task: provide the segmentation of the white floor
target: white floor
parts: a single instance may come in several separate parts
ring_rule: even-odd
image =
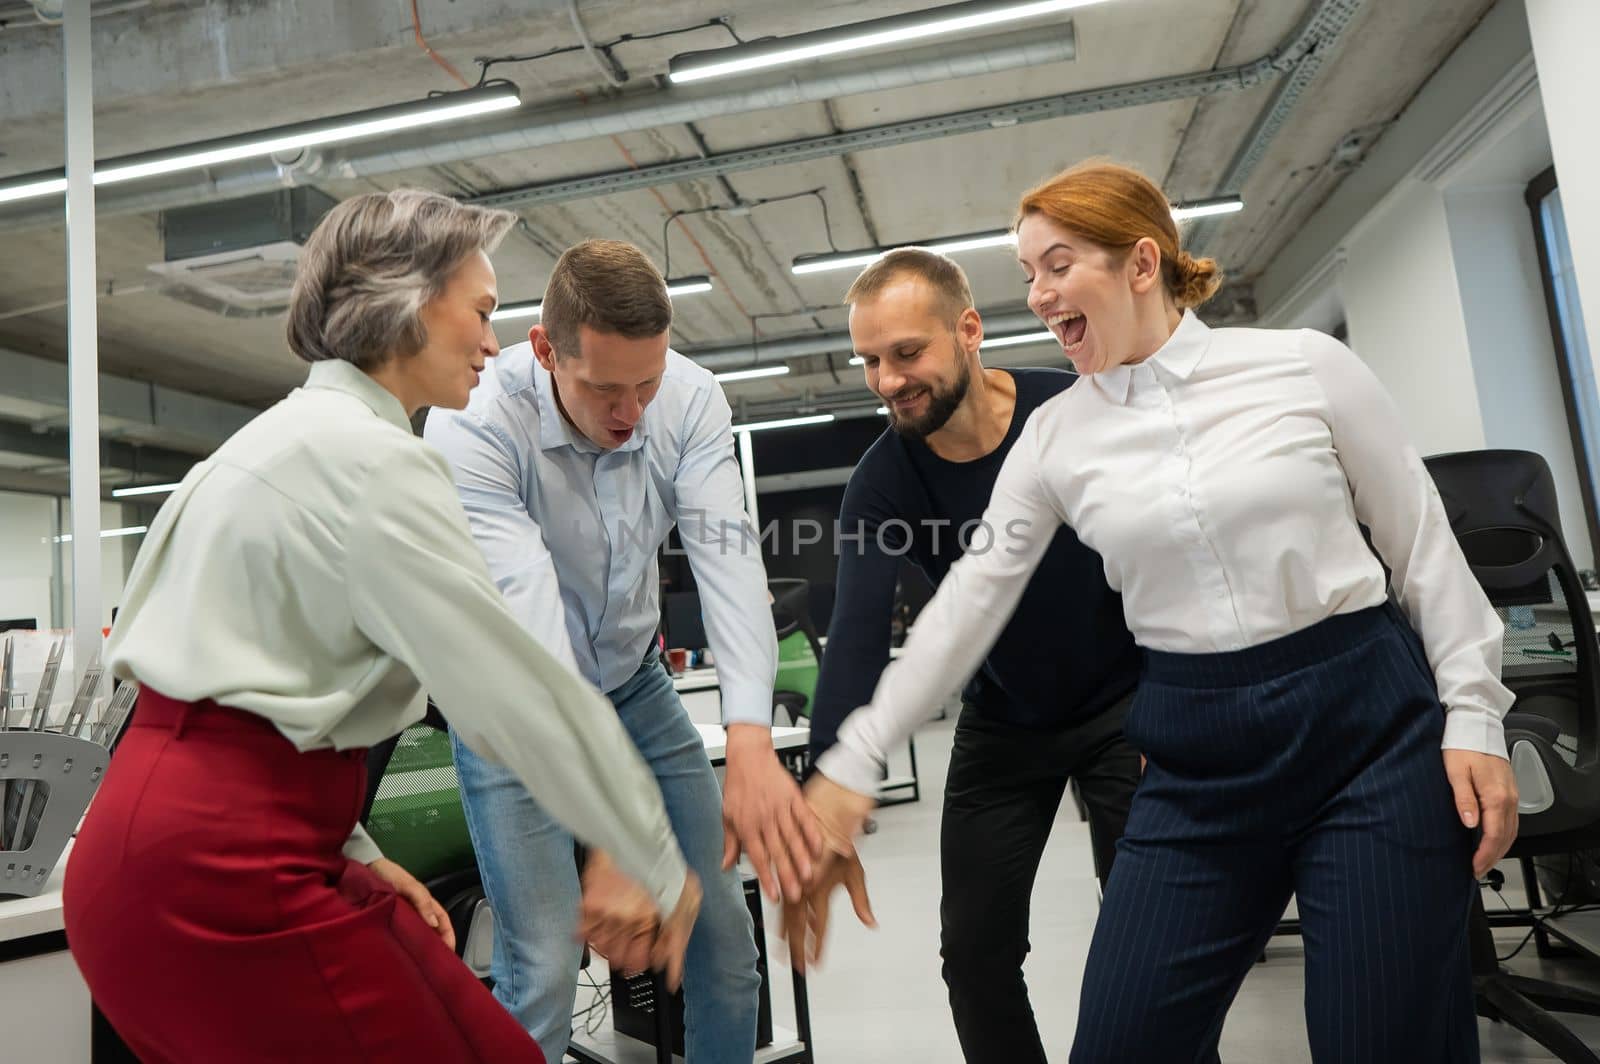
[[[953,721],[929,724],[917,737],[922,801],[880,810],[878,832],[861,845],[879,930],[869,931],[858,924],[842,899],[836,903],[833,929],[823,961],[808,982],[815,1054],[818,1064],[880,1064],[889,1060],[928,1064],[961,1064],[962,1057],[947,1006],[938,953],[938,822]],[[1098,907],[1087,832],[1069,801],[1064,802],[1039,874],[1032,905],[1032,953],[1025,967],[1032,1003],[1050,1060],[1066,1061],[1074,1029],[1083,964]],[[1275,938],[1265,963],[1256,966],[1242,988],[1223,1031],[1222,1054],[1225,1064],[1290,1064],[1309,1060],[1302,1010],[1305,968],[1298,938]],[[1556,1059],[1535,1043],[1505,1026],[1480,1021],[1484,1062],[1530,1062]],[[1509,966],[1524,974],[1575,980],[1600,991],[1600,963],[1540,961],[1531,943]],[[768,936],[775,1022],[793,1028],[792,988],[783,944]],[[1572,1029],[1600,1051],[1600,1018],[1568,1018]],[[1501,954],[1510,952],[1526,932],[1500,931]],[[1508,884],[1521,881],[1508,864]],[[1519,905],[1521,898],[1507,887],[1508,900]],[[768,927],[776,927],[775,913],[768,911]]]

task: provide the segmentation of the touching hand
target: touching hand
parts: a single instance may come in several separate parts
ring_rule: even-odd
[[[877,927],[866,887],[864,871],[852,840],[858,834],[875,804],[872,798],[847,790],[818,773],[806,784],[805,797],[815,811],[824,836],[824,852],[816,867],[812,881],[801,900],[785,902],[779,933],[788,940],[792,967],[802,973],[808,964],[819,963],[827,933],[832,895],[841,884],[847,891],[858,919],[867,927]]]
[[[1444,749],[1443,754],[1446,771],[1462,823],[1470,829],[1482,825],[1482,836],[1473,858],[1473,875],[1480,879],[1506,854],[1516,837],[1518,828],[1518,795],[1514,776],[1509,761],[1498,756],[1460,749]]]
[[[727,767],[724,785],[724,871],[733,867],[742,851],[749,855],[765,895],[774,903],[783,898],[797,901],[813,873],[813,864],[823,853],[822,833],[794,778],[781,765],[772,746],[770,729],[758,725],[734,724],[727,727]]]
[[[675,992],[681,984],[686,948],[700,909],[702,894],[700,882],[695,874],[689,871],[677,905],[661,924],[650,957],[650,966],[655,970],[663,973],[668,989]]]
[[[655,902],[642,888],[621,872],[603,852],[591,849],[581,875],[582,895],[579,918],[579,936],[614,969],[626,975],[650,967],[653,947],[656,943],[659,913]]]
[[[456,937],[448,916],[424,885],[397,863],[386,858],[379,858],[367,866],[376,876],[387,884],[402,898],[411,905],[429,926],[435,929],[446,946],[453,952],[456,946]]]

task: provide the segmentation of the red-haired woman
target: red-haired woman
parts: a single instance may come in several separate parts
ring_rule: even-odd
[[[1387,393],[1345,345],[1317,332],[1209,328],[1192,311],[1220,286],[1217,263],[1185,253],[1165,195],[1145,177],[1123,167],[1094,162],[1067,170],[1022,197],[1017,243],[1030,303],[1084,379],[1033,414],[1000,474],[985,521],[998,533],[994,550],[967,556],[952,569],[868,705],[848,719],[808,791],[847,857],[826,881],[855,875],[847,844],[871,804],[884,754],[970,673],[1004,623],[1056,528],[1064,522],[1101,555],[1146,662],[1125,734],[1147,759],[1088,958],[1072,1060],[1121,1063],[1212,1058],[1229,1003],[1294,894],[1305,930],[1307,1024],[1316,1061],[1475,1061],[1478,1053],[1466,935],[1474,879],[1503,855],[1516,831],[1516,802],[1501,720],[1512,699],[1499,680],[1502,627],[1465,563],[1431,482]],[[815,930],[827,901],[815,888],[809,914]]]

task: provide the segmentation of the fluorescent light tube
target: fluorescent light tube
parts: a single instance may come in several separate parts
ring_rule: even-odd
[[[120,488],[114,489],[111,493],[114,498],[118,498],[156,494],[165,494],[173,492],[179,487],[180,483],[160,484]]]
[[[491,313],[491,321],[495,321],[527,317],[539,317],[542,313],[542,301],[534,300],[503,304]],[[713,291],[714,286],[710,279],[704,276],[693,276],[667,281],[667,293],[670,298]]]
[[[491,321],[495,321],[527,317],[539,317],[542,312],[542,303],[538,301],[503,304],[491,313]]]
[[[667,293],[669,297],[702,293],[712,291],[714,286],[708,276],[692,276],[667,281]]]
[[[790,368],[787,364],[718,373],[714,375],[716,380],[724,383],[786,375],[790,372]]]
[[[895,247],[918,246],[937,253],[949,255],[967,251],[1003,247],[1014,247],[1016,242],[1015,234],[1008,230],[986,232],[920,242],[901,244]],[[894,248],[879,248],[863,251],[800,257],[794,260],[792,274],[800,275],[869,265],[885,255]]]
[[[1183,221],[1210,216],[1229,214],[1244,210],[1243,198],[1236,196],[1228,196],[1173,205],[1172,213],[1175,220]]]
[[[827,413],[737,425],[732,426],[733,433],[750,432],[789,427],[794,427],[827,423],[835,420],[835,414]]]
[[[105,161],[97,164],[92,181],[98,186],[206,167],[298,149],[371,137],[392,132],[450,122],[520,106],[520,99],[514,86],[494,85],[346,115],[210,140]],[[0,203],[64,192],[67,182],[53,173],[28,175],[26,179],[0,186]]]
[[[669,66],[669,78],[675,85],[755,71],[975,31],[1085,6],[1102,0],[1038,0],[1014,2],[987,2],[958,4],[795,35],[784,38],[675,57]]]
[[[980,349],[995,348],[1024,345],[1056,340],[1055,334],[1047,330],[1003,336],[985,339],[982,343]]]
[[[147,526],[131,526],[122,528],[103,530],[99,533],[101,538],[109,538],[130,536],[144,533],[148,530]],[[53,542],[70,542],[74,539],[71,533],[51,538]]]

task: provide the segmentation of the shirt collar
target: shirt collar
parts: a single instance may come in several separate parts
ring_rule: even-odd
[[[1176,330],[1148,361],[1181,380],[1188,380],[1209,347],[1212,330],[1191,310],[1185,310]],[[1137,364],[1125,363],[1092,375],[1092,379],[1106,396],[1119,405],[1126,405],[1131,391],[1133,375]]]
[[[313,363],[304,388],[310,389],[326,389],[343,392],[359,399],[375,414],[408,433],[412,432],[410,421],[400,400],[370,376],[350,362],[338,359],[330,359]]]
[[[557,401],[555,383],[549,371],[535,359],[532,380],[539,412],[539,442],[541,450],[550,450],[566,445],[582,453],[599,454],[606,451],[574,428],[563,414]],[[620,447],[612,449],[619,454],[638,450],[645,441],[647,418],[641,418],[629,440]]]

